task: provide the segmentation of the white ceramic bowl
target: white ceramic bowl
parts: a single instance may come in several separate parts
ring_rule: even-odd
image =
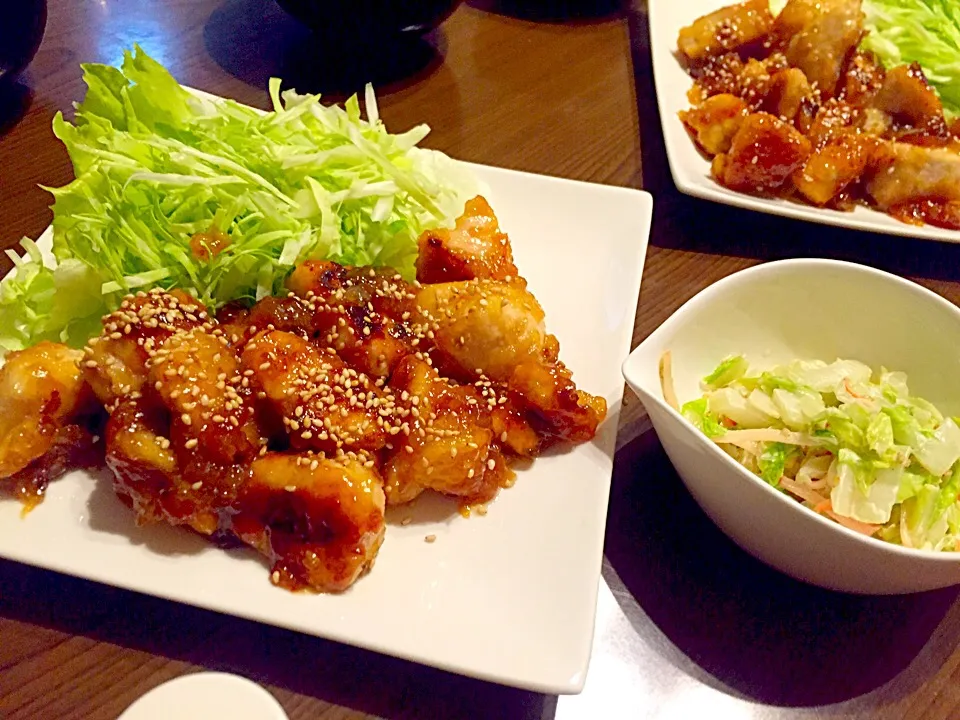
[[[922,591],[960,583],[960,553],[938,553],[907,549],[857,534],[813,512],[744,469],[664,402],[657,365],[664,350],[671,350],[674,383],[680,404],[700,396],[699,381],[726,355],[744,353],[755,369],[797,359],[851,359],[906,372],[912,393],[928,399],[949,415],[960,415],[960,310],[945,299],[911,282],[871,268],[837,261],[800,259],[767,263],[729,276],[693,297],[631,353],[623,367],[624,377],[643,402],[667,454],[695,500],[726,534],[756,558],[798,579],[836,590],[868,594],[894,594]]]

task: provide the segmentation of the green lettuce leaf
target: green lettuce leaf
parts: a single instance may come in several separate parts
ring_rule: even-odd
[[[29,254],[0,293],[0,346],[9,350],[53,336],[83,343],[85,329],[96,329],[95,317],[116,307],[128,291],[154,286],[185,289],[214,310],[232,300],[252,300],[282,292],[291,268],[308,259],[327,259],[349,265],[390,266],[412,280],[419,236],[427,228],[450,226],[479,188],[464,167],[436,152],[415,147],[429,130],[423,125],[402,134],[390,134],[379,118],[372,90],[367,89],[365,120],[355,96],[342,107],[321,105],[319,96],[280,91],[279,80],[270,81],[273,112],[262,113],[233,102],[205,99],[186,90],[159,64],[138,48],[125,54],[121,67],[83,65],[88,91],[71,124],[58,113],[52,128],[69,153],[77,179],[53,190],[53,265]],[[194,234],[217,231],[228,241],[220,253],[197,256],[189,244]],[[68,287],[76,302],[57,305],[55,287]]]
[[[689,421],[710,438],[717,437],[724,434],[726,430],[719,422],[717,418],[710,413],[708,409],[708,402],[706,398],[701,398],[685,403],[681,409],[681,414]]]
[[[704,390],[714,390],[727,386],[743,377],[746,373],[749,367],[749,363],[743,355],[738,355],[725,358],[711,373],[702,379],[701,385]]]
[[[772,486],[777,487],[783,474],[787,459],[793,448],[783,443],[774,442],[765,444],[764,448],[757,458],[757,462],[761,477]]]
[[[945,110],[951,116],[960,114],[960,4],[953,0],[867,0],[862,4],[866,17],[865,26],[868,31],[861,44],[862,49],[874,52],[886,67],[918,62],[929,81],[939,94]]]

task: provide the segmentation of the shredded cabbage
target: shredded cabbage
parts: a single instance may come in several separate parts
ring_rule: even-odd
[[[960,114],[960,4],[953,0],[866,0],[863,4],[868,32],[861,43],[863,49],[874,52],[886,68],[915,62],[920,64],[928,80],[937,91],[948,115]]]
[[[744,356],[729,357],[701,381],[702,396],[683,405],[681,414],[746,468],[806,505],[860,532],[909,547],[938,550],[960,550],[960,425],[926,400],[910,395],[905,374],[881,369],[875,374],[868,365],[851,360],[821,361],[796,361],[753,375]]]
[[[0,348],[16,350],[46,338],[81,345],[96,329],[99,316],[116,308],[125,293],[152,286],[183,288],[214,309],[231,300],[253,300],[282,291],[289,270],[306,259],[330,259],[344,264],[390,266],[410,278],[417,252],[417,237],[427,228],[451,224],[478,188],[464,168],[440,153],[415,147],[429,131],[425,124],[398,135],[388,133],[380,119],[372,89],[366,91],[366,120],[355,95],[341,107],[321,105],[319,96],[280,90],[280,80],[269,81],[273,112],[264,113],[233,102],[207,99],[185,89],[158,63],[139,48],[125,54],[121,68],[95,64],[82,65],[88,90],[72,124],[58,113],[52,127],[70,155],[77,179],[54,190],[53,253],[57,263],[44,264],[30,241],[24,241],[26,256],[0,286]],[[225,239],[215,248],[207,240],[213,233]]]

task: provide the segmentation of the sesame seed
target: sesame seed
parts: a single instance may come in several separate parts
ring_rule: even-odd
[[[196,448],[199,442],[197,438],[190,438],[185,443],[185,448],[190,449]]]
[[[184,412],[181,416],[181,421],[186,425],[191,425],[192,421],[192,420],[189,414],[185,413]]]
[[[428,535],[424,537],[426,543],[434,543],[437,539],[436,535],[432,534]]]
[[[202,487],[203,483],[202,481],[197,481],[190,486],[194,490],[198,490]]]
[[[404,526],[410,525],[412,521],[412,517],[406,517],[401,521],[401,525]]]

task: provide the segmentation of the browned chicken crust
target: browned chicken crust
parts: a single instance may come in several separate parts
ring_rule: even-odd
[[[678,47],[696,84],[689,94],[693,107],[679,115],[700,148],[712,158],[712,175],[719,184],[739,192],[795,198],[820,206],[849,210],[857,202],[871,205],[904,221],[960,229],[957,191],[960,162],[960,121],[948,126],[940,99],[917,64],[884,69],[870,54],[856,50],[865,32],[862,0],[789,0],[775,20],[769,13],[766,0],[748,1],[700,17],[679,33]]]
[[[10,353],[0,371],[0,486],[12,487],[28,508],[41,501],[48,484],[72,467],[84,467],[96,461],[98,436],[80,424],[87,420],[91,426],[96,426],[97,410],[90,388],[83,382],[79,365],[83,353],[55,343],[42,342],[26,350]]]
[[[465,504],[485,503],[514,481],[513,462],[534,456],[554,442],[590,440],[606,413],[606,401],[578,389],[558,356],[559,342],[546,332],[544,312],[513,264],[511,246],[484,198],[470,200],[454,229],[423,234],[417,282],[409,283],[391,269],[347,268],[323,260],[304,263],[290,275],[288,296],[266,298],[249,308],[231,304],[215,317],[185,292],[154,290],[126,298],[117,311],[103,318],[103,331],[81,352],[48,342],[9,357],[0,374],[0,403],[7,403],[0,421],[0,477],[41,482],[78,463],[93,444],[92,427],[104,435],[105,458],[117,493],[141,523],[162,522],[191,529],[218,542],[245,543],[267,559],[275,585],[335,592],[345,590],[372,566],[385,536],[385,506],[409,502],[427,490],[455,497]],[[85,419],[100,408],[106,413],[95,426]]]

